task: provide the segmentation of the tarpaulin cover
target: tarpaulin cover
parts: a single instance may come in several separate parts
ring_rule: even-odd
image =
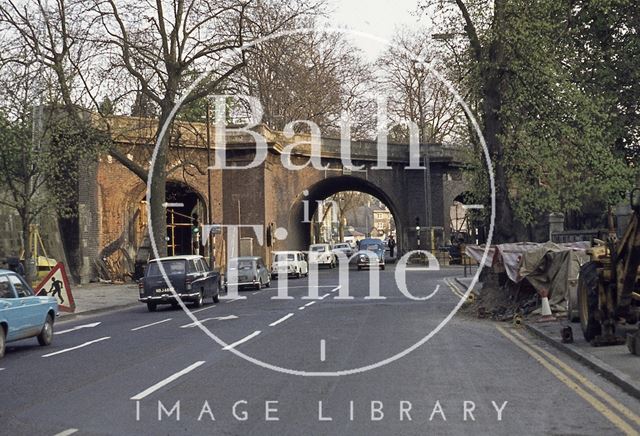
[[[506,272],[510,280],[517,283],[526,278],[539,292],[542,288],[549,290],[550,303],[557,304],[564,300],[569,295],[570,289],[575,289],[580,266],[589,259],[585,251],[590,246],[590,242],[580,242],[557,244],[549,242],[543,244],[528,242],[496,245],[489,248],[488,255],[484,265],[493,268],[494,272]],[[468,245],[464,252],[480,264],[486,246]]]

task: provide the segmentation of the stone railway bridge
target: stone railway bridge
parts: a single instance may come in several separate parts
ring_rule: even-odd
[[[303,165],[310,160],[311,148],[308,135],[298,135],[290,139],[261,125],[251,129],[266,139],[268,150],[266,158],[259,166],[249,169],[214,169],[207,175],[208,150],[206,144],[206,128],[204,124],[179,122],[171,132],[171,144],[168,162],[167,202],[184,203],[184,207],[172,209],[167,222],[177,224],[168,230],[169,236],[173,233],[176,253],[190,252],[189,216],[197,212],[201,222],[221,224],[261,225],[287,228],[288,236],[285,240],[274,240],[271,247],[254,245],[254,253],[269,259],[270,250],[307,249],[311,237],[310,224],[304,221],[304,201],[308,202],[308,217],[312,217],[317,208],[316,202],[340,191],[354,190],[374,195],[389,208],[395,220],[399,252],[417,248],[416,217],[423,228],[421,248],[425,248],[428,235],[426,228],[428,209],[431,213],[432,225],[443,229],[445,239],[449,233],[449,207],[455,198],[467,190],[461,170],[461,150],[437,145],[421,146],[422,164],[428,149],[430,165],[430,184],[426,179],[426,169],[406,169],[410,162],[409,145],[388,143],[388,169],[376,169],[378,158],[377,143],[367,141],[351,141],[351,164],[364,167],[357,172],[344,168],[341,158],[340,139],[322,138],[322,164],[330,167],[320,171],[310,165],[295,172],[284,167],[281,160],[284,147],[294,142],[299,144],[292,150],[291,159],[292,164]],[[101,259],[114,267],[114,256],[142,262],[149,256],[145,205],[146,183],[110,155],[102,155],[87,171],[86,178],[80,183],[80,243],[82,254],[81,278],[85,281],[97,272],[90,259]],[[111,119],[112,135],[122,153],[147,169],[154,144],[155,120],[129,117],[115,117]],[[226,136],[227,165],[247,165],[255,158],[255,142],[250,134],[228,130]],[[223,255],[221,239],[219,235],[214,242],[217,257]],[[211,163],[214,158],[214,132],[211,126]],[[430,186],[431,204],[427,204],[426,186]],[[255,237],[249,229],[245,229],[240,236]],[[212,202],[209,210],[209,188]]]

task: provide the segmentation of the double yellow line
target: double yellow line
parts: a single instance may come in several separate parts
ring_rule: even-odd
[[[452,292],[453,294],[459,298],[465,299],[465,298],[471,301],[475,298],[475,296],[472,291],[469,295],[469,297],[465,297],[465,295],[466,291],[464,291],[455,283],[455,279],[450,278],[446,278],[444,281]]]
[[[508,331],[501,326],[497,326],[498,331],[533,358],[563,383],[586,401],[625,434],[630,435],[640,435],[640,416],[637,415],[557,357],[545,350],[534,344],[518,332],[512,330]]]

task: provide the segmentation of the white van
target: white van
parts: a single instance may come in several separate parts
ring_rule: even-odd
[[[272,253],[272,260],[271,277],[276,278],[280,273],[280,272],[295,276],[299,278],[308,275],[308,265],[304,253],[297,251],[277,251]]]

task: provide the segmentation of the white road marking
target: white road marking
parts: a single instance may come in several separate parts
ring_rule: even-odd
[[[236,319],[239,317],[235,315],[226,315],[228,316],[223,316],[212,318],[215,320],[227,320]]]
[[[200,309],[191,311],[191,313],[198,313],[216,307],[216,306],[214,303],[213,305]]]
[[[106,337],[100,338],[95,340],[89,341],[80,345],[73,347],[57,351],[52,353],[46,354],[42,356],[44,358],[64,353],[82,348],[98,342],[100,342],[112,338],[108,336]]]
[[[313,302],[310,302],[304,305],[306,307],[310,306],[316,303],[316,301],[311,301]]]
[[[232,303],[232,302],[245,299],[246,298],[237,298],[233,299],[225,302],[228,303]]]
[[[5,370],[5,368],[0,368],[0,372],[1,371]]]
[[[149,327],[153,326],[173,320],[171,319],[173,318],[170,318],[144,325],[134,328],[133,328],[129,331],[135,331],[143,329]]]
[[[335,292],[339,290],[340,288],[341,290],[341,285],[340,285],[336,287],[329,292]]]
[[[326,353],[326,343],[324,339],[323,338],[320,342],[320,359],[323,363],[325,361]]]
[[[96,323],[92,323],[78,326],[68,329],[60,331],[55,332],[53,333],[57,335],[64,334],[70,332],[76,331],[82,329],[95,327],[101,324],[101,322],[94,322]]]
[[[251,294],[251,295],[255,295],[261,292],[262,291],[256,291]]]
[[[215,320],[226,320],[237,319],[238,317],[234,315],[229,315],[227,316],[217,317],[207,318],[191,323],[180,326],[180,328],[192,328],[198,326],[198,325],[208,321]]]
[[[329,296],[331,294],[328,293],[326,294],[325,294],[321,297],[319,298],[322,299],[323,299]]]
[[[132,397],[131,396],[131,400],[137,401],[141,400],[165,386],[179,378],[184,375],[192,371],[205,363],[205,361],[197,361],[197,362],[163,380]]]
[[[316,286],[288,286],[288,289],[297,289],[301,288],[305,289],[314,288],[332,288],[335,286],[333,285],[320,285]]]
[[[240,340],[232,344],[226,346],[221,349],[224,350],[228,350],[234,348],[239,345],[247,341],[260,334],[262,332],[260,331],[256,331],[251,334]]]
[[[271,327],[275,326],[283,322],[288,319],[294,315],[293,313],[290,313],[288,314],[274,322],[268,325]]]
[[[299,310],[303,310],[307,307],[304,306],[302,306],[297,309]]]
[[[79,430],[74,428],[70,428],[70,429],[65,430],[54,435],[55,436],[69,436],[79,431]]]

